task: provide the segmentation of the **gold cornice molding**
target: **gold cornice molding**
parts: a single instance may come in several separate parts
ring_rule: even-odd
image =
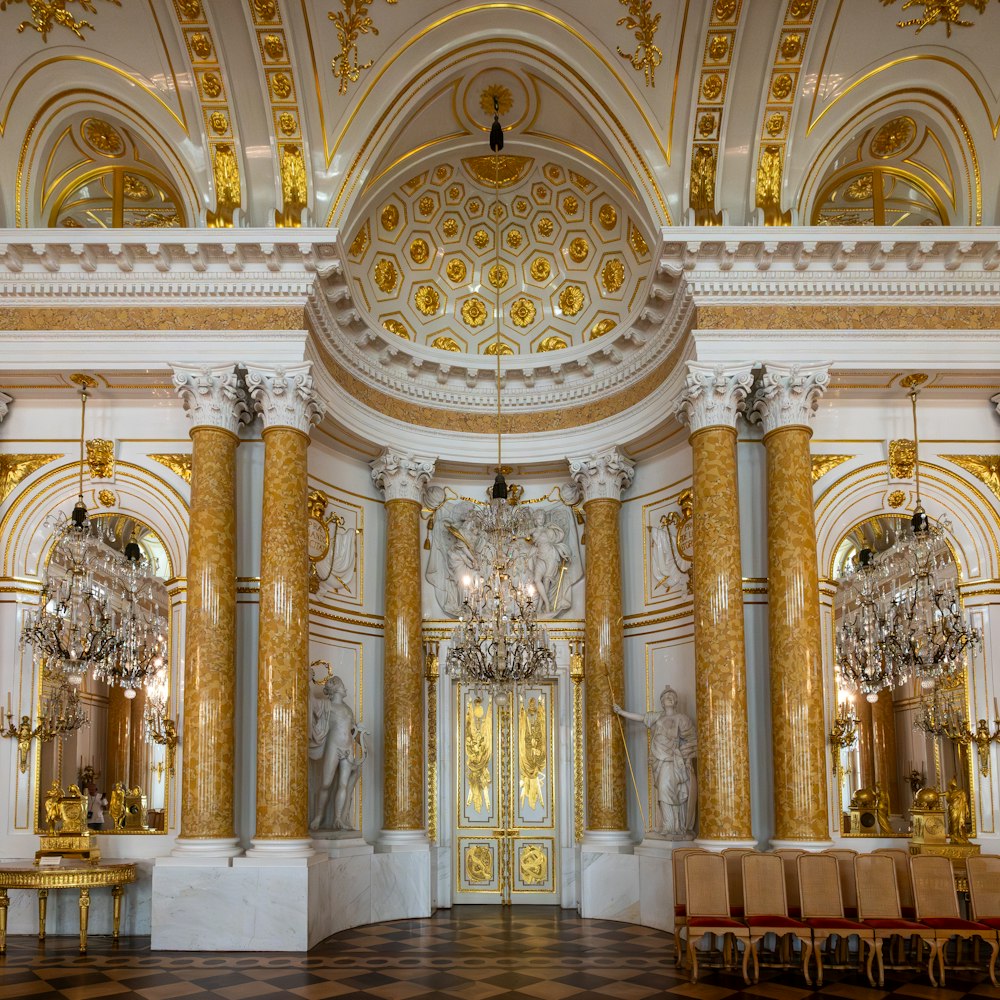
[[[593,400],[575,407],[503,414],[502,431],[506,434],[524,434],[565,430],[598,422],[620,414],[646,398],[667,379],[681,358],[686,345],[686,338],[682,338],[669,355],[652,370],[626,389]],[[420,427],[447,430],[457,433],[496,434],[496,415],[492,411],[482,413],[425,406],[392,396],[364,382],[348,371],[333,357],[318,338],[313,338],[320,359],[330,376],[356,401],[385,416]]]
[[[863,330],[965,329],[969,330],[1000,329],[1000,307],[992,306],[919,305],[790,305],[763,304],[757,305],[698,306],[696,328],[703,330]]]
[[[47,307],[33,306],[0,308],[0,329],[25,331],[160,330],[296,330],[305,327],[304,308],[300,306],[267,306],[255,307],[233,306],[162,306],[147,304],[121,307],[85,306]]]

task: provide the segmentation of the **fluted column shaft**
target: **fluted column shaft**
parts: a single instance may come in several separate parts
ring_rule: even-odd
[[[258,637],[256,809],[253,853],[285,849],[279,842],[286,841],[288,850],[308,850],[309,630],[308,492],[307,461],[309,427],[322,414],[313,396],[308,364],[282,369],[248,366],[247,380],[255,408],[263,420],[264,454],[259,628]]]
[[[236,680],[235,657],[236,631],[236,549],[235,472],[238,428],[248,415],[246,400],[232,366],[212,368],[174,368],[174,384],[192,421],[192,447],[183,702],[181,794],[181,830],[177,850],[184,851],[184,841],[219,841],[218,853],[231,854],[235,847],[233,770],[235,745],[233,699]]]
[[[767,475],[770,681],[776,841],[827,841],[829,837],[826,742],[819,595],[811,467],[809,422],[829,378],[825,366],[783,366],[767,364],[753,406],[763,422]]]
[[[871,707],[871,743],[873,748],[874,782],[879,784],[889,799],[889,811],[899,813],[901,804],[897,774],[897,767],[895,711],[891,690],[885,690]]]
[[[131,701],[130,710],[129,761],[129,786],[139,785],[145,792],[149,792],[148,783],[146,779],[147,749],[148,745],[145,739],[143,719],[146,700],[146,693],[144,688],[137,691],[135,699]]]
[[[621,562],[619,520],[622,493],[634,477],[633,463],[616,449],[570,461],[570,472],[583,494],[587,555],[585,577],[585,663],[586,831],[627,831],[627,777],[624,741],[612,706],[624,697],[624,642],[621,593]]]
[[[691,362],[685,389],[678,402],[678,416],[690,425],[693,463],[693,593],[698,747],[699,839],[713,842],[752,841],[749,746],[740,536],[735,425],[753,378],[749,366],[713,367]]]
[[[129,779],[128,770],[128,759],[130,747],[130,702],[125,696],[125,689],[113,684],[108,690],[107,757],[107,766],[103,780],[106,786],[105,792],[110,791],[116,782],[120,782],[127,787]]]
[[[420,497],[434,469],[434,461],[387,450],[372,464],[372,479],[386,497],[385,629],[383,687],[384,764],[382,835],[419,834],[425,829],[424,780],[423,661],[420,560]]]

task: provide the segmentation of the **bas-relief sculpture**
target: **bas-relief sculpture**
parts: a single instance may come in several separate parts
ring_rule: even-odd
[[[346,702],[346,688],[340,676],[331,673],[318,684],[314,682],[310,702],[309,756],[310,760],[309,807],[309,829],[314,832],[345,831],[354,830],[351,813],[353,797],[367,753],[364,730],[358,726],[352,709]]]
[[[649,526],[650,563],[651,576],[650,593],[655,596],[691,593],[690,576],[693,554],[692,524],[693,512],[693,491],[689,489],[682,492],[677,501],[680,509],[661,516],[658,524]]]
[[[660,823],[653,833],[668,840],[689,840],[694,838],[697,819],[697,782],[695,762],[697,754],[697,737],[695,724],[689,716],[677,710],[679,699],[677,692],[668,685],[660,694],[661,712],[631,713],[614,704],[614,711],[621,717],[643,723],[651,734],[650,763],[659,809]]]
[[[517,538],[513,559],[513,570],[516,577],[535,586],[540,617],[557,617],[571,609],[574,587],[583,577],[583,568],[575,519],[569,507],[555,503],[532,504],[530,530]],[[434,589],[439,607],[446,616],[455,617],[461,612],[462,578],[489,575],[493,560],[492,541],[477,529],[472,513],[477,507],[470,500],[446,500],[435,509],[433,526],[430,531],[430,552],[425,577]]]

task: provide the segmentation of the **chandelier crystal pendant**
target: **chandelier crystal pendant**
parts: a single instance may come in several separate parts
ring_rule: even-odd
[[[110,581],[114,574],[114,555],[105,544],[101,527],[89,518],[83,499],[84,435],[87,390],[97,383],[89,376],[75,374],[71,379],[81,387],[81,419],[78,499],[69,517],[60,512],[46,519],[45,524],[55,530],[56,538],[45,573],[38,611],[26,613],[20,639],[21,650],[31,645],[35,661],[53,676],[64,675],[70,684],[78,686],[89,669],[100,670],[114,656],[119,640],[114,618],[113,595],[103,580]]]
[[[532,520],[527,509],[511,501],[502,463],[502,403],[500,282],[495,285],[496,343],[496,414],[497,458],[496,475],[489,503],[478,508],[471,516],[473,531],[484,540],[491,567],[485,576],[463,578],[462,609],[447,652],[446,671],[472,690],[489,691],[499,704],[506,704],[518,687],[555,674],[556,656],[545,629],[538,623],[535,587],[528,581],[515,578],[513,555],[520,543],[531,537]],[[495,268],[500,269],[500,220],[503,214],[499,194],[500,155],[504,142],[497,98],[494,98],[494,118],[490,134],[490,146],[493,153],[495,201],[491,213],[495,222]]]
[[[117,624],[118,637],[112,655],[94,667],[94,676],[110,686],[122,686],[126,698],[134,698],[138,689],[144,686],[164,665],[166,654],[166,622],[156,607],[153,591],[154,578],[151,563],[143,556],[139,545],[133,540],[126,545],[124,562],[120,569],[121,582],[124,590],[124,606]]]
[[[915,452],[914,463],[916,506],[911,522],[901,533],[893,547],[884,554],[884,571],[894,596],[888,611],[890,628],[887,638],[888,655],[892,658],[901,677],[918,679],[925,690],[934,688],[938,681],[953,676],[966,667],[967,655],[981,644],[980,630],[969,627],[962,609],[957,587],[957,573],[947,542],[948,522],[944,518],[933,524],[923,509],[920,494],[919,447],[917,421],[917,389],[927,376],[913,375],[902,380],[911,400]]]

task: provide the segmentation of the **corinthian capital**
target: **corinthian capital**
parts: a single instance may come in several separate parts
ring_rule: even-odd
[[[809,426],[823,393],[829,384],[829,363],[794,364],[786,365],[767,363],[752,401],[751,412],[761,423],[765,434],[778,428],[798,425]]]
[[[252,418],[248,396],[233,365],[213,366],[195,366],[173,365],[173,384],[194,427],[215,427],[237,434],[240,424],[249,423]]]
[[[248,365],[246,379],[256,412],[260,414],[265,429],[272,427],[290,427],[308,435],[312,425],[318,423],[325,409],[316,397],[310,372],[311,362],[304,363],[283,367]]]
[[[406,452],[397,452],[385,447],[380,456],[371,463],[371,474],[374,484],[384,495],[386,501],[405,499],[420,502],[424,489],[434,473],[436,459],[416,456]]]
[[[579,487],[582,494],[584,503],[594,499],[611,499],[620,501],[622,494],[631,483],[634,476],[634,463],[615,446],[607,450],[589,455],[569,460],[570,475]]]
[[[0,422],[2,422],[8,412],[9,406],[13,401],[13,398],[0,390]]]
[[[685,387],[676,401],[674,411],[679,420],[689,426],[692,433],[707,427],[720,426],[734,427],[753,382],[752,364],[745,364],[728,366],[689,361]]]

